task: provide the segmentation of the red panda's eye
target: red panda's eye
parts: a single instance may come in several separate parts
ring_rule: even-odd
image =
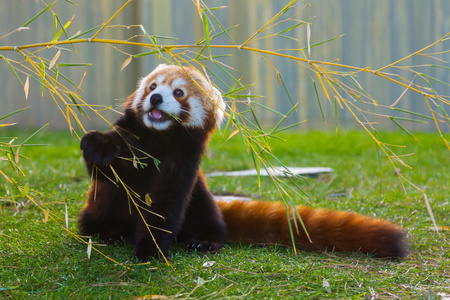
[[[152,83],[150,86],[150,90],[155,90],[157,86],[155,83]]]
[[[175,97],[180,97],[184,96],[184,92],[180,89],[178,89],[174,90],[174,93],[173,93]]]

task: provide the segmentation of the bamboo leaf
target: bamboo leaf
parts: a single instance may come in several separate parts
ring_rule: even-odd
[[[226,97],[232,99],[236,98],[234,99],[243,98],[260,98],[263,96],[255,95],[229,95]]]
[[[148,192],[145,196],[145,201],[146,205],[151,206],[151,205],[153,201],[152,201],[150,196]]]
[[[83,66],[90,66],[93,64],[91,63],[58,63],[58,66],[61,67],[66,67]]]
[[[56,34],[52,40],[52,42],[56,42],[63,32],[67,36],[65,37],[69,38],[65,30],[69,27],[73,20],[75,16],[74,16],[63,26],[61,26],[61,23],[57,15],[56,14],[56,18],[61,27],[62,27],[60,31]]]
[[[306,21],[302,21],[302,22],[297,23],[292,26],[281,31],[277,33],[279,35],[290,31],[297,27],[298,27],[304,24],[305,22],[306,24]],[[309,20],[308,18],[307,22]]]
[[[430,66],[433,67],[442,68],[443,69],[450,70],[450,67],[447,67],[436,65],[431,64]]]
[[[205,36],[206,43],[208,50],[210,58],[212,57],[211,49],[210,44],[210,33],[209,28],[208,19],[204,13],[202,13],[203,15],[203,25]]]
[[[222,31],[216,34],[211,37],[211,40],[225,33],[226,34],[232,29],[239,27],[237,26],[239,25],[235,25],[230,27],[229,28]],[[204,43],[205,39],[205,36],[203,36],[196,44],[196,45],[200,45],[200,44]],[[203,47],[202,49],[204,49]]]
[[[50,9],[56,2],[55,0],[53,3],[52,3],[42,10],[28,21],[23,25],[20,27],[25,27],[31,23],[42,14],[46,11]]]
[[[271,134],[272,134],[277,131],[278,128],[292,112],[296,109],[297,105],[297,104],[295,105],[287,112],[275,126],[270,133]]]
[[[277,36],[291,40],[296,41],[298,41],[298,39],[284,35],[280,34],[277,34]]]
[[[230,57],[233,55],[231,54],[226,54],[222,55],[212,56],[212,59],[215,60],[219,58]],[[201,57],[196,57],[194,60],[196,61],[209,60],[209,58]],[[203,49],[206,47],[201,48]]]
[[[412,122],[423,123],[428,124],[428,122],[426,121],[414,119],[401,117],[391,117],[393,116],[389,117],[397,120],[408,121]]]
[[[252,102],[255,104],[271,112],[279,115],[283,117],[284,115],[281,113],[262,104],[257,102]]]
[[[30,190],[28,183],[27,185],[26,183],[21,194],[21,197],[25,197],[29,194]],[[17,162],[18,164],[18,161]]]
[[[211,7],[209,8],[207,7],[204,9],[201,10],[204,11],[206,10],[210,12],[213,11],[222,9],[227,8],[229,7],[227,6],[220,6],[216,7]]]
[[[310,44],[311,32],[310,25],[308,22],[307,27],[307,45],[308,53],[308,57],[310,57],[311,52],[311,48]]]
[[[218,25],[225,33],[233,44],[236,45],[237,45],[236,43],[228,32],[228,30],[224,30],[224,26],[221,23],[215,16],[211,11],[212,10],[208,8],[202,0],[200,0],[200,1],[205,8],[205,10],[209,12]],[[223,6],[220,8],[224,8],[227,6]],[[237,28],[237,25],[236,26]]]
[[[436,99],[438,99],[439,98],[437,92],[432,85],[428,80],[424,78],[424,74],[420,73],[419,75],[427,84],[432,91]],[[440,101],[437,101],[436,104],[444,117],[446,117],[448,119],[449,117],[447,113],[444,108],[442,106]]]
[[[147,37],[159,54],[161,57],[162,55],[162,54],[156,42],[156,40],[154,36],[150,36],[147,32],[143,26],[142,24],[140,27],[140,28]]]
[[[229,116],[226,124],[223,130],[224,133],[226,133],[229,129],[234,118],[234,111],[231,111],[231,112]],[[224,142],[223,138],[222,140],[222,144]]]
[[[199,16],[202,21],[203,19],[202,11],[199,0],[196,0],[195,6],[196,5]]]
[[[179,40],[179,38],[168,36],[157,35],[153,35],[155,38],[160,39],[175,40]]]
[[[129,65],[132,60],[133,56],[129,56],[124,62],[122,65],[122,66],[120,70],[121,71]]]
[[[237,129],[233,131],[226,140],[227,141],[231,139],[237,134],[239,133],[239,129]]]
[[[392,117],[387,117],[392,121],[402,130],[408,135],[412,137],[415,141],[417,139],[404,127]]]
[[[69,96],[71,100],[74,104],[76,108],[80,111],[81,114],[86,116],[86,114],[83,110],[79,104],[76,100],[72,93],[70,92],[69,91]]]
[[[258,189],[262,188],[261,187],[261,176],[260,172],[261,166],[261,161],[258,157],[257,158],[254,150],[252,149],[251,153],[253,162],[255,167],[255,169],[257,173]]]
[[[320,110],[324,124],[326,125],[326,120],[324,116],[324,114],[320,100],[320,98],[318,92],[317,86],[315,80],[311,78],[311,79],[313,82],[315,92],[317,100]]]
[[[445,85],[450,86],[450,84],[438,79],[423,73],[420,73],[420,76],[422,76],[437,82]]]
[[[134,55],[132,56],[136,58],[137,58],[149,55],[154,54],[159,52],[159,50],[155,50],[147,52],[146,52]]]
[[[46,69],[46,65],[44,61],[42,60],[40,64],[41,72],[41,76],[40,74],[41,80],[41,95],[43,98],[45,85]]]
[[[97,29],[101,27],[103,25],[99,25],[97,26],[96,26],[81,33],[75,35],[69,38],[69,40],[72,40],[80,37]]]
[[[24,90],[26,99],[28,99],[29,89],[29,77],[28,75],[24,85]]]
[[[432,120],[434,120],[433,117],[428,116],[414,112],[403,109],[398,108],[394,107],[391,107],[391,109],[398,111],[399,111],[413,115],[420,116],[420,117]]]
[[[92,241],[91,237],[89,237],[87,251],[88,260],[90,259],[92,250]],[[47,214],[46,215],[47,217]]]
[[[54,77],[56,81],[58,79],[59,71],[59,67],[57,64],[55,72],[55,77]]]
[[[338,132],[338,108],[337,108],[338,106],[337,99],[335,99],[334,108],[335,108],[334,110],[335,116],[335,120],[336,136]]]
[[[56,36],[57,32],[57,26],[58,22],[57,21],[57,17],[56,13],[53,13],[53,24],[54,36]]]
[[[20,144],[20,146],[24,146],[30,139],[40,132],[50,124],[51,123],[47,123],[37,130],[27,138]]]
[[[13,126],[18,124],[18,122],[14,122],[16,123],[10,123],[0,124],[0,128],[5,127]]]
[[[262,131],[262,127],[256,115],[255,110],[253,107],[254,106],[250,106],[250,110],[255,121],[257,126],[257,129],[260,131]]]
[[[228,95],[236,93],[246,89],[254,85],[255,84],[249,84],[247,85],[246,85],[236,89],[234,89],[228,92],[223,94],[223,96],[227,97]]]
[[[0,58],[6,61],[6,62],[16,77],[22,85],[24,84],[16,72],[14,68],[11,64],[7,58],[1,55],[0,54]]]
[[[335,37],[319,42],[314,44],[307,47],[302,48],[301,50],[303,50],[313,48],[323,44],[334,40],[342,37],[344,35],[340,35]]]
[[[279,78],[287,95],[292,105],[295,105],[288,91],[286,86],[280,73],[277,72],[277,76],[279,76]]]
[[[49,67],[50,70],[55,64],[61,53],[61,51],[60,49],[50,62]]]
[[[287,126],[277,130],[273,132],[272,133],[272,134],[276,134],[283,131],[287,130],[302,124],[306,122],[306,120],[302,121],[301,121]]]

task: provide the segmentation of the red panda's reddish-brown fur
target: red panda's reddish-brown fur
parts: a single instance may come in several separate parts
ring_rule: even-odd
[[[404,230],[386,221],[373,219],[353,213],[303,207],[296,207],[310,237],[307,237],[299,219],[295,225],[292,211],[288,220],[285,206],[281,203],[253,201],[215,202],[199,169],[200,161],[210,136],[223,115],[224,104],[219,92],[196,69],[161,65],[141,81],[139,88],[126,100],[124,113],[116,122],[113,130],[102,133],[95,131],[88,132],[82,139],[80,145],[87,168],[92,180],[85,206],[79,214],[79,228],[83,235],[96,235],[105,240],[115,241],[122,239],[135,242],[136,256],[142,261],[162,254],[167,255],[173,240],[186,243],[188,249],[206,252],[218,251],[222,247],[224,240],[245,243],[292,245],[289,223],[294,230],[296,248],[317,251],[359,251],[383,257],[401,257],[407,255]],[[158,166],[154,158],[160,161]],[[150,227],[153,235],[148,233]]]
[[[406,246],[404,242],[405,233],[403,229],[387,221],[375,219],[350,212],[321,209],[315,209],[308,207],[296,206],[302,220],[294,219],[292,211],[290,215],[291,227],[294,233],[295,244],[298,249],[317,251],[323,251],[360,252],[373,254],[380,257],[401,257],[406,255]],[[292,247],[292,240],[287,217],[286,208],[284,204],[277,202],[247,201],[219,201],[218,204],[223,214],[227,228],[227,241],[243,243],[270,244],[279,244]],[[300,222],[301,222],[302,221],[310,238],[308,238]]]

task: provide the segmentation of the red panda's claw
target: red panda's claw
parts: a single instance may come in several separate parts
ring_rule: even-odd
[[[194,240],[192,241],[186,245],[187,250],[190,251],[196,251],[206,253],[213,253],[217,252],[222,248],[223,244],[222,242],[217,242],[204,240],[198,241],[200,240]]]

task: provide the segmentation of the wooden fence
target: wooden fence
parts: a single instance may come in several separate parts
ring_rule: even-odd
[[[311,0],[309,5],[295,18],[305,20],[311,17],[311,44],[342,35],[342,37],[312,49],[311,58],[324,61],[339,59],[340,63],[363,67],[379,68],[414,52],[434,42],[450,31],[450,0]],[[297,111],[286,123],[293,123],[299,120],[309,120],[300,128],[325,128],[312,82],[300,66],[288,60],[241,51],[233,51],[231,57],[222,58],[223,62],[236,69],[232,74],[243,79],[243,83],[254,83],[250,93],[263,96],[258,101],[285,114],[292,106],[284,88],[279,86],[272,65],[278,69],[293,101],[299,103]],[[58,62],[79,63],[92,63],[91,66],[61,68],[61,72],[79,83],[87,68],[87,73],[80,92],[86,103],[117,107],[135,88],[137,79],[147,73],[161,62],[156,54],[133,60],[121,73],[120,68],[128,56],[106,44],[78,44],[75,51],[71,46],[65,46]],[[142,24],[151,35],[178,37],[178,40],[158,40],[172,44],[193,44],[204,35],[202,24],[192,0],[134,0],[111,24],[120,25]],[[26,106],[28,110],[15,117],[21,128],[34,128],[52,120],[51,128],[67,128],[67,124],[48,93],[42,93],[39,83],[32,83],[27,101],[24,96],[23,88],[4,61],[0,61],[0,116]],[[204,1],[210,8],[225,5],[229,8],[213,11],[225,27],[240,25],[230,33],[238,44],[243,42],[286,5],[288,1],[276,0],[248,0]],[[66,1],[59,1],[52,7],[63,23],[75,16],[68,31],[72,34],[77,30],[85,30],[105,22],[126,0],[75,0],[77,7]],[[17,28],[43,9],[41,1],[0,1],[0,37]],[[0,46],[27,44],[51,40],[54,36],[52,12],[48,11],[29,25],[33,29],[17,32],[0,40]],[[358,82],[381,103],[391,104],[401,95],[404,89],[369,74],[359,76]],[[306,26],[300,26],[294,30],[295,41],[278,37],[258,40],[250,45],[253,47],[274,50],[280,48],[300,48],[306,46]],[[422,96],[407,92],[399,105],[403,108],[427,114],[427,107]],[[103,32],[100,37],[119,39],[141,34],[138,27],[127,28],[118,26]],[[321,95],[323,109],[327,122],[326,128],[334,128],[335,108]],[[358,123],[347,112],[338,110],[338,124],[343,127],[358,128]],[[450,71],[442,68],[432,68],[425,71],[428,75],[449,81]],[[259,114],[265,125],[269,126],[280,120],[278,115],[260,109]],[[410,59],[404,65],[430,64],[444,65],[444,63],[419,56]],[[82,120],[89,127],[105,127],[104,121],[93,116],[90,120]],[[410,123],[408,127],[417,130],[433,130],[434,124]],[[141,48],[131,47],[120,47],[121,51],[132,54],[149,51]],[[449,40],[433,48],[432,52],[450,51]],[[450,96],[450,87],[437,83],[438,92]],[[56,53],[58,49],[49,49],[41,53],[50,60]],[[0,51],[1,55],[18,60],[24,59],[14,53]],[[437,55],[441,60],[450,61],[450,52]],[[384,122],[382,128],[395,128],[394,123]],[[223,34],[215,43],[229,43]],[[108,112],[105,117],[115,119],[114,112]],[[305,6],[309,2],[300,2],[298,8]],[[294,50],[293,55],[302,55]]]

